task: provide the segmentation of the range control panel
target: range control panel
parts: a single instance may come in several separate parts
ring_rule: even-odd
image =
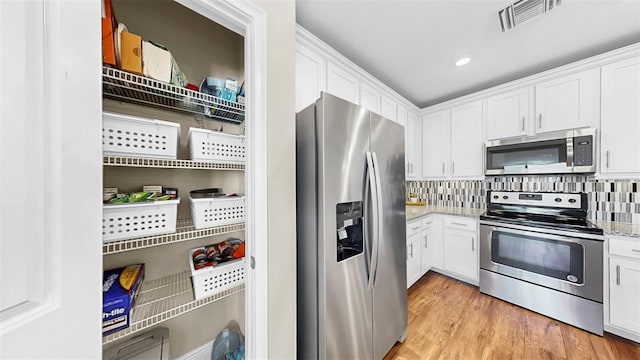
[[[582,209],[582,193],[554,193],[532,192],[512,192],[494,191],[490,193],[488,201],[493,204],[514,205],[519,205],[540,206],[561,208],[574,209]]]

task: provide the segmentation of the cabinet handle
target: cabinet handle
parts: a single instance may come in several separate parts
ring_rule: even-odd
[[[522,117],[522,126],[521,131],[524,132],[525,130],[525,117]]]
[[[538,117],[538,129],[542,129],[542,114],[539,114]]]
[[[442,166],[442,174],[446,173],[445,172],[445,164],[443,161]]]
[[[410,244],[410,257],[413,258],[413,244]]]
[[[620,265],[616,265],[616,284],[619,285],[620,285]]]
[[[639,252],[640,254],[640,249],[631,249],[632,252]]]
[[[406,172],[409,173],[410,173],[409,166],[411,164],[407,163],[406,166]]]
[[[472,251],[475,251],[474,246],[474,240],[475,240],[472,236],[471,241],[471,245]]]
[[[413,170],[414,172],[413,167],[413,163],[410,163],[411,174],[413,174]]]
[[[425,234],[424,241],[424,247],[427,248],[428,248],[428,240],[426,235]]]
[[[610,152],[608,149],[606,152],[606,168],[608,169],[610,166]]]
[[[452,161],[452,174],[456,173],[455,172],[455,162]]]
[[[466,227],[467,225],[468,224],[453,222],[451,222],[451,225],[455,225],[462,226]]]

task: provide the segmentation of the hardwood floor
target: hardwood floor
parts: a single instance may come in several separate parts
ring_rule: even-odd
[[[408,334],[404,343],[395,345],[384,359],[604,359],[640,360],[640,345],[610,334],[600,337],[484,294],[480,293],[477,288],[431,271],[409,289],[408,298]]]

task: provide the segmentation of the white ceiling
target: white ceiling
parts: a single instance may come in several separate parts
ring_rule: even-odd
[[[560,6],[507,32],[501,32],[497,11],[514,1],[478,0],[474,1],[396,0],[296,0],[297,23],[421,108],[464,95],[640,41],[640,0],[563,0]],[[474,54],[470,64],[458,68],[453,64],[459,56],[468,53]]]

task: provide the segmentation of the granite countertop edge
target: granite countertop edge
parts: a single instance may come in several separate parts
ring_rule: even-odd
[[[430,214],[441,214],[468,217],[478,219],[480,215],[484,213],[486,209],[478,209],[440,206],[426,205],[428,206],[406,206],[406,221],[409,222],[414,221]],[[604,235],[616,235],[637,238],[640,242],[640,224],[632,224],[626,223],[595,220],[593,223],[604,230]]]

